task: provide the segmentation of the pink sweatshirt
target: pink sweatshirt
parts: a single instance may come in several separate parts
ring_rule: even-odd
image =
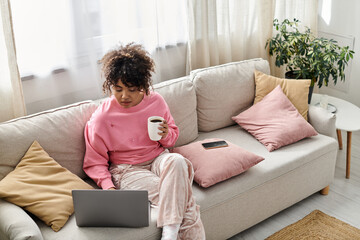
[[[84,160],[83,168],[87,175],[93,179],[99,187],[106,189],[114,187],[109,170],[109,162],[116,164],[138,164],[153,159],[163,152],[165,147],[172,147],[175,143],[179,135],[179,131],[172,117],[169,109],[165,101],[162,96],[155,92],[151,92],[150,95],[145,95],[142,101],[136,106],[129,108],[124,108],[119,104],[113,95],[109,98],[95,111],[85,127],[85,136],[86,150]],[[169,132],[165,139],[162,139],[158,142],[150,140],[147,130],[147,119],[151,116],[161,116],[167,121],[169,128]]]

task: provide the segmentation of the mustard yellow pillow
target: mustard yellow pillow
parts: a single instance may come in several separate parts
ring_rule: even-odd
[[[73,212],[73,203],[71,190],[76,189],[92,189],[92,187],[86,183],[81,178],[62,167],[52,158],[46,153],[37,141],[34,141],[15,169],[0,181],[0,198],[17,205],[32,213],[47,224],[55,231],[59,231],[64,225]]]
[[[312,80],[298,80],[284,79],[271,76],[263,73],[259,71],[255,70],[255,84],[256,88],[254,104],[260,101],[269,93],[279,85],[284,93],[295,107],[302,116],[307,120],[308,106],[308,99],[309,87]]]

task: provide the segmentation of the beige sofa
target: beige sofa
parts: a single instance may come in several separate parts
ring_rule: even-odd
[[[260,59],[252,59],[193,71],[189,76],[156,84],[154,87],[167,101],[176,123],[180,129],[180,136],[176,146],[180,146],[198,140],[216,137],[228,140],[251,152],[264,157],[264,160],[244,173],[205,189],[200,187],[194,182],[193,189],[197,202],[201,208],[201,217],[205,228],[207,239],[226,239],[258,223],[329,185],[333,180],[337,150],[336,139],[325,135],[331,135],[335,132],[334,117],[311,107],[309,113],[310,122],[321,134],[281,148],[269,153],[264,146],[231,120],[230,118],[251,106],[255,95],[254,69],[270,74],[268,61]],[[0,124],[0,180],[13,170],[33,141],[37,140],[48,153],[60,164],[90,183],[82,169],[82,162],[85,149],[83,131],[85,124],[101,101],[86,101],[24,117]],[[49,227],[17,206],[0,199],[0,239],[77,239],[160,239],[161,230],[156,227],[157,210],[151,209],[151,222],[149,227],[141,228],[78,228],[73,214],[60,232],[55,232]]]

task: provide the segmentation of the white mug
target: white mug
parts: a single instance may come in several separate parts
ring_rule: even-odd
[[[162,131],[157,128],[161,127],[160,124],[162,124],[164,120],[165,119],[159,116],[153,116],[148,118],[148,132],[150,139],[154,141],[158,141],[160,140],[162,136],[157,133],[161,133]]]

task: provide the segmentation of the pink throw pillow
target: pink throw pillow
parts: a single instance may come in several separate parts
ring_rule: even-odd
[[[230,178],[247,170],[251,167],[264,160],[264,158],[254,154],[228,141],[228,147],[209,149],[206,150],[202,145],[202,143],[216,141],[220,141],[223,139],[211,138],[213,139],[208,139],[191,143],[183,146],[174,148],[172,152],[181,154],[186,158],[191,161],[194,169],[194,180],[201,186],[205,188]]]
[[[278,86],[260,101],[245,111],[234,117],[231,118],[251,134],[267,148],[270,152],[281,147],[298,141],[304,138],[317,135],[317,133],[313,127],[304,119],[283,92],[280,86]]]

